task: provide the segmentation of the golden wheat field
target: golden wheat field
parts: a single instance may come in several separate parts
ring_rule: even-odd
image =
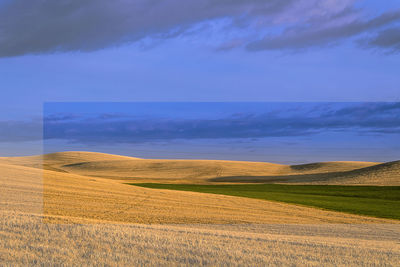
[[[290,166],[266,163],[222,161],[149,160],[86,152],[64,152],[42,156],[11,158],[0,158],[0,238],[0,261],[5,265],[64,265],[68,266],[97,265],[114,266],[155,265],[266,266],[298,265],[303,266],[372,266],[377,265],[396,266],[400,261],[400,225],[397,220],[381,219],[330,211],[296,205],[239,197],[200,193],[143,188],[124,184],[128,181],[151,181],[217,183],[211,179],[223,177],[293,175],[339,172],[371,178],[367,183],[376,184],[393,182],[384,178],[375,183],[374,176],[365,175],[366,170],[382,170],[382,164],[365,162],[337,162]],[[383,164],[387,171],[396,172],[395,167]],[[349,175],[351,182],[356,181]]]
[[[81,224],[46,224],[41,221],[41,216],[30,214],[3,212],[0,220],[0,234],[2,241],[0,245],[0,258],[4,265],[18,266],[36,265],[91,266],[95,265],[106,266],[136,266],[140,265],[157,266],[294,266],[397,266],[400,258],[399,225],[355,225],[351,224],[329,225],[284,225],[280,224],[242,225],[170,225],[116,224],[102,222]]]
[[[373,185],[400,185],[400,161],[386,163],[345,161],[329,162],[322,162],[298,165],[288,165],[260,162],[230,161],[216,160],[179,160],[145,159],[91,152],[60,152],[41,156],[0,158],[0,164],[5,164],[37,168],[47,170],[84,176],[117,180],[121,182],[143,182],[196,183],[231,182],[262,182],[330,184],[341,184],[346,185],[350,184]]]

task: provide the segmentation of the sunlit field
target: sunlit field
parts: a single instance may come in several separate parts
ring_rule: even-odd
[[[247,224],[235,225],[174,225],[116,224],[99,221],[87,221],[83,224],[53,224],[43,223],[41,215],[7,212],[1,211],[0,222],[0,259],[3,265],[64,265],[68,266],[85,265],[127,266],[138,265],[167,266],[175,265],[236,266],[285,266],[290,265],[313,266],[397,266],[400,259],[399,225],[383,225],[379,224],[369,225],[334,224],[324,225]]]
[[[348,186],[326,185],[280,185],[276,184],[216,185],[166,184],[130,184],[150,188],[189,191],[218,194],[244,197],[293,203],[342,212],[365,215],[384,218],[390,218],[400,220],[400,187],[372,186]]]
[[[105,166],[124,166],[128,168],[137,168],[136,162],[145,160],[97,153],[75,152],[65,152],[38,157],[0,158],[1,178],[0,213],[0,261],[6,265],[108,265],[112,266],[153,265],[260,266],[271,265],[344,266],[377,265],[396,266],[400,259],[400,220],[353,214],[344,209],[339,211],[321,209],[322,202],[314,207],[313,201],[321,195],[330,198],[330,204],[344,204],[336,200],[352,198],[358,208],[361,200],[384,201],[398,201],[398,187],[360,187],[334,186],[265,185],[261,184],[211,185],[151,184],[136,186],[126,184],[127,179],[115,179],[122,173],[117,168],[113,178],[107,178],[111,168],[98,169],[95,176],[90,168],[91,175],[84,175],[82,166],[101,163]],[[185,173],[193,173],[193,164],[180,163]],[[71,164],[80,165],[79,174],[71,172]],[[155,171],[150,168],[145,171],[141,165],[142,171],[154,175]],[[396,214],[398,208],[392,205],[392,214]],[[181,181],[179,171],[175,182]],[[244,171],[243,166],[238,163],[240,172]],[[296,206],[300,200],[306,202]],[[164,169],[169,167],[166,160]]]

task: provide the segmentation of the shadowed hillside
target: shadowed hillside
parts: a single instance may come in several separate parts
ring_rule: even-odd
[[[310,172],[305,171],[301,174],[266,175],[264,176],[242,176],[220,177],[210,179],[211,182],[242,183],[286,183],[309,184],[325,184],[348,185],[368,185],[395,186],[400,185],[400,161],[388,162],[390,163],[375,164],[371,166],[347,171],[340,171]],[[306,164],[309,165],[319,165],[322,163],[316,163],[314,164]],[[303,167],[307,165],[299,165]],[[334,162],[333,166],[337,164]]]
[[[297,165],[292,165],[290,166],[291,170],[295,173],[316,173],[333,172],[346,171],[358,169],[371,166],[377,165],[380,163],[372,162],[347,161],[337,161],[335,162],[322,162],[305,164]]]
[[[395,161],[358,169],[340,174],[324,181],[324,183],[335,184],[365,184],[388,185],[400,185],[400,161]]]

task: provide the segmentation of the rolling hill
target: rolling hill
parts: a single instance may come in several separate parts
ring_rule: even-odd
[[[383,163],[379,164],[375,163],[368,163],[364,162],[355,164],[346,162],[316,163],[312,164],[322,166],[319,173],[317,169],[306,170],[302,170],[303,172],[291,172],[277,175],[245,176],[240,176],[218,177],[209,180],[213,182],[238,183],[281,183],[304,184],[349,185],[367,185],[390,186],[400,186],[400,161],[395,161],[393,162]],[[361,168],[350,169],[355,166],[361,166]],[[345,167],[353,166],[347,171]],[[324,166],[330,166],[328,168]],[[338,166],[337,168],[333,166]]]
[[[351,214],[273,201],[226,195],[145,188],[126,184],[123,176],[141,169],[141,174],[152,178],[161,169],[163,174],[169,174],[172,178],[161,178],[170,182],[193,181],[208,183],[216,168],[228,174],[297,173],[328,172],[337,163],[325,163],[321,165],[296,167],[275,164],[219,161],[185,161],[145,160],[104,154],[81,152],[64,152],[41,156],[10,158],[0,158],[0,259],[5,265],[34,265],[46,259],[45,265],[90,265],[94,262],[99,265],[131,266],[133,258],[136,265],[200,265],[267,265],[273,263],[278,266],[291,265],[295,262],[312,266],[321,263],[334,266],[385,265],[396,265],[399,254],[399,221]],[[370,173],[389,172],[397,168],[397,164],[379,165],[370,164]],[[362,176],[365,170],[357,169],[358,163],[340,163],[341,168]],[[203,168],[202,176],[190,176]],[[81,173],[86,173],[99,176],[86,176]],[[112,179],[106,178],[110,174],[114,175]]]
[[[91,177],[105,178],[125,182],[156,182],[179,183],[276,183],[329,184],[340,184],[345,185],[349,184],[370,185],[400,185],[400,161],[387,163],[343,161],[331,162],[324,162],[296,165],[288,165],[260,162],[230,161],[218,160],[177,160],[155,159],[144,159],[93,152],[59,152],[40,156],[0,158],[0,163],[21,166],[37,168],[59,172]]]
[[[124,184],[112,179],[96,178],[81,175],[23,166],[0,163],[1,182],[0,209],[6,211],[12,210],[25,213],[42,214],[51,222],[89,222],[93,220],[108,222],[137,223],[235,223],[376,223],[391,222],[391,220],[380,219],[328,211],[282,203],[239,197],[199,193],[150,189]]]

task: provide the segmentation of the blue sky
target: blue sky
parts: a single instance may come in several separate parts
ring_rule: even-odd
[[[400,101],[400,89],[400,3],[396,0],[377,1],[347,0],[270,0],[266,1],[248,0],[223,1],[207,0],[185,1],[175,0],[155,1],[135,0],[97,1],[0,0],[0,125],[0,135],[7,136],[11,134],[21,137],[17,141],[1,139],[0,155],[20,155],[41,153],[41,145],[35,141],[21,141],[28,132],[41,136],[41,129],[36,122],[41,120],[43,102],[151,101],[314,101]]]

